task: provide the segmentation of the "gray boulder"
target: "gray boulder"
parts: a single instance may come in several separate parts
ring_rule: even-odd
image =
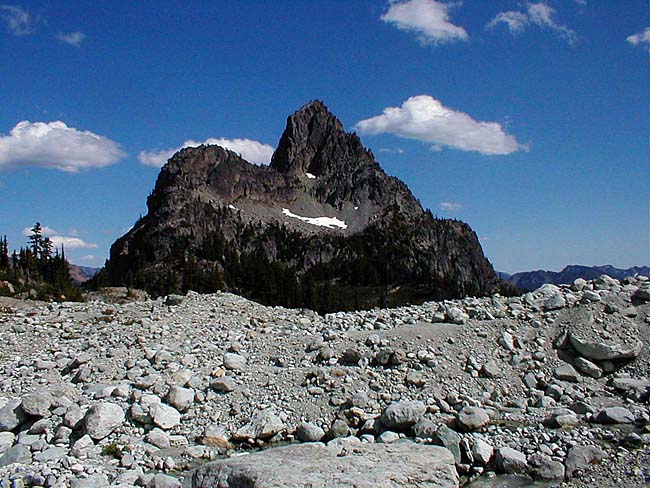
[[[316,425],[312,423],[308,422],[301,422],[298,426],[296,430],[296,438],[302,442],[315,442],[320,441],[324,437],[325,433],[323,429]]]
[[[528,466],[526,456],[521,452],[508,447],[503,447],[496,450],[495,459],[496,468],[501,472],[512,474],[522,474],[527,472]]]
[[[635,417],[630,411],[623,407],[608,407],[600,411],[594,415],[595,422],[603,424],[631,424],[635,422]]]
[[[53,400],[49,392],[40,392],[27,395],[28,396],[23,397],[21,405],[23,411],[28,415],[39,417],[44,417],[48,415]]]
[[[284,422],[278,417],[276,411],[272,408],[268,408],[257,413],[251,418],[250,422],[238,430],[232,437],[236,440],[259,439],[267,439],[286,429]]]
[[[565,459],[565,478],[569,479],[575,475],[577,471],[582,470],[594,463],[599,462],[607,457],[607,454],[602,450],[594,446],[575,446],[570,448]]]
[[[480,429],[488,424],[490,420],[488,413],[484,409],[477,407],[465,406],[458,414],[456,422],[459,429],[464,432],[471,432]]]
[[[21,406],[21,400],[9,400],[0,410],[0,432],[5,431],[13,431],[21,425],[26,418]]]
[[[534,478],[540,480],[563,480],[565,476],[565,466],[560,462],[554,460],[548,456],[543,454],[534,454],[528,458],[529,474]]]
[[[6,451],[0,458],[0,467],[7,466],[11,464],[16,463],[24,464],[28,465],[32,463],[32,455],[30,449],[25,445],[21,444],[17,444]]]
[[[426,411],[426,407],[424,403],[420,401],[401,401],[390,404],[382,413],[381,420],[382,424],[389,429],[406,430],[418,422],[422,418]]]
[[[89,436],[95,440],[100,440],[112,433],[116,429],[121,426],[125,419],[124,412],[120,406],[116,404],[106,402],[94,405],[88,410],[84,419],[85,431]]]
[[[448,450],[437,446],[420,445],[409,442],[399,442],[384,444],[348,445],[345,449],[328,447],[318,443],[302,444],[275,448],[244,456],[207,463],[193,471],[191,488],[221,487],[274,488],[303,487],[335,488],[349,486],[357,488],[402,487],[425,486],[431,488],[457,488],[459,483],[452,455]]]

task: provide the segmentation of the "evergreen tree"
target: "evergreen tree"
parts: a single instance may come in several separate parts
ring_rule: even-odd
[[[6,234],[0,241],[0,270],[8,270],[10,267],[8,244]]]
[[[29,237],[29,241],[32,253],[34,257],[38,258],[41,254],[43,241],[42,230],[41,224],[37,221],[31,230],[31,234]]]

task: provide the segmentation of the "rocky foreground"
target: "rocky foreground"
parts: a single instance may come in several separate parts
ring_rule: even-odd
[[[522,297],[457,300],[391,309],[318,315],[310,311],[265,307],[230,294],[170,296],[156,300],[132,299],[138,293],[115,290],[91,297],[87,303],[45,303],[0,298],[0,487],[38,486],[83,488],[108,486],[185,487],[455,487],[477,479],[489,482],[494,473],[513,473],[551,482],[551,486],[644,486],[650,483],[650,352],[650,279],[641,276],[618,281],[605,276],[590,282],[578,279],[570,286],[547,285]]]

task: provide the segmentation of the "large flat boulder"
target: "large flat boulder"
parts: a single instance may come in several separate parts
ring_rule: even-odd
[[[230,487],[265,488],[285,488],[313,486],[328,488],[351,486],[358,488],[382,488],[413,487],[448,488],[460,486],[454,463],[454,458],[450,451],[442,447],[417,444],[410,442],[399,442],[390,444],[370,444],[342,447],[329,447],[321,443],[312,443],[279,447],[248,455],[208,463],[196,469],[192,474],[192,488]]]
[[[639,339],[639,330],[637,324],[625,317],[618,315],[609,318],[606,323],[600,324],[595,322],[593,316],[585,317],[586,319],[575,322],[568,332],[568,340],[580,355],[591,360],[603,361],[608,360],[627,360],[636,358],[641,352],[643,344]]]

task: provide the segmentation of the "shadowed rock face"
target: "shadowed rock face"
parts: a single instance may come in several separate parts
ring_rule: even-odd
[[[417,302],[429,299],[489,294],[497,291],[499,281],[468,224],[436,218],[424,210],[403,182],[386,174],[354,133],[346,133],[340,121],[319,101],[313,101],[291,115],[269,166],[252,165],[235,153],[218,146],[204,146],[179,150],[161,170],[153,192],[147,200],[148,214],[111,247],[110,259],[96,283],[145,288],[154,295],[191,290],[207,292],[224,289],[270,304],[310,307],[320,312]]]

